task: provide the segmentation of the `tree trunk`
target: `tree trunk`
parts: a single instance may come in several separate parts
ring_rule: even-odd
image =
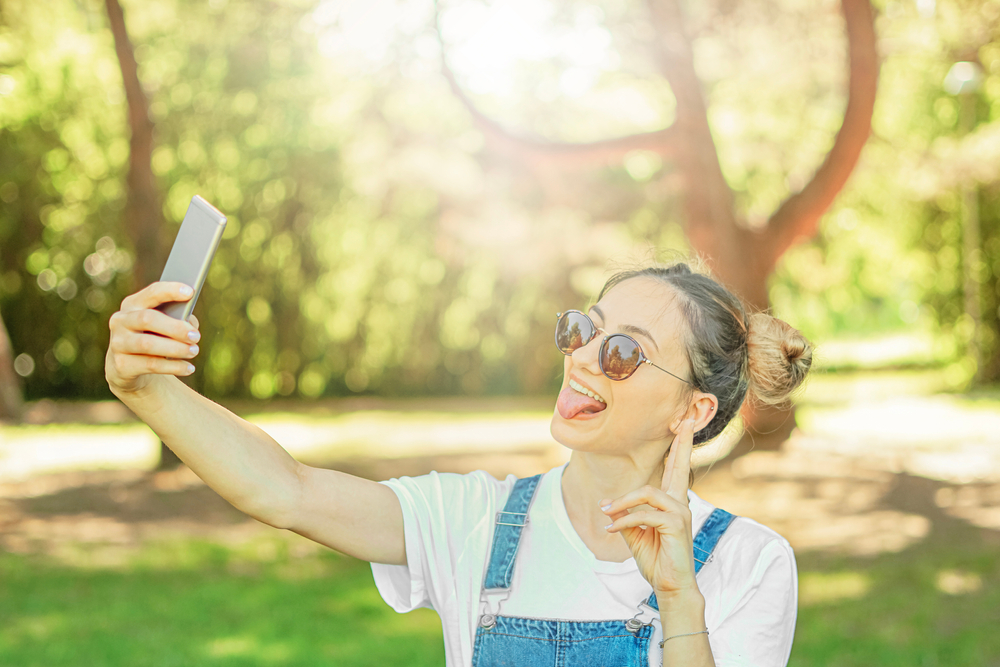
[[[133,285],[136,291],[157,280],[162,269],[162,255],[159,238],[162,221],[159,193],[151,165],[154,137],[154,124],[149,115],[149,103],[138,77],[137,64],[124,20],[123,12],[119,0],[105,0],[126,94],[130,132],[130,152],[125,215],[125,228],[134,247],[135,261],[133,272]]]
[[[6,420],[18,422],[22,419],[24,404],[19,378],[14,370],[14,355],[9,336],[1,315],[0,316],[0,420]]]
[[[126,95],[130,133],[130,153],[124,227],[131,240],[135,253],[133,273],[133,293],[159,279],[164,261],[159,239],[162,219],[159,193],[151,165],[154,137],[154,124],[149,115],[149,103],[138,76],[138,69],[133,47],[129,38],[122,8],[118,0],[106,0],[106,6]],[[161,442],[160,468],[175,468],[181,463],[175,454]]]

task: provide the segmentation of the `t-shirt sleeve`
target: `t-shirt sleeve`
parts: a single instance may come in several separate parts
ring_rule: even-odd
[[[441,610],[454,595],[458,565],[466,549],[486,546],[473,543],[489,538],[488,525],[498,498],[509,485],[481,471],[464,475],[434,472],[418,477],[401,477],[382,482],[396,493],[403,512],[406,565],[371,564],[373,576],[378,591],[389,606],[401,614],[424,606]]]
[[[759,551],[748,549],[748,553],[757,553],[756,559],[749,558],[739,567],[730,569],[731,580],[723,583],[723,587],[732,593],[726,595],[726,607],[720,615],[722,621],[712,630],[710,641],[717,667],[784,667],[788,661],[793,639],[797,609],[797,570],[793,551],[788,541],[769,530],[770,535]]]

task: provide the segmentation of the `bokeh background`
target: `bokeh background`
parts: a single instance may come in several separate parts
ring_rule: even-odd
[[[103,374],[109,319],[125,296],[157,279],[192,194],[201,194],[230,218],[196,310],[203,334],[197,372],[184,382],[264,428],[301,460],[378,479],[437,470],[533,474],[566,460],[546,431],[563,362],[550,340],[556,311],[586,306],[614,270],[695,256],[755,308],[769,308],[817,343],[814,373],[793,407],[746,412],[744,423],[698,454],[696,493],[786,534],[799,557],[801,603],[793,665],[1000,665],[1000,558],[1000,2],[988,0],[818,0],[599,1],[263,0],[4,0],[0,10],[0,665],[124,664],[443,664],[440,630],[432,612],[396,617],[380,602],[365,565],[245,519],[207,488],[110,394]]]

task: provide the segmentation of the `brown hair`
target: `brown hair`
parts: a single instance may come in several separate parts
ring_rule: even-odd
[[[676,291],[679,309],[687,323],[685,342],[692,386],[699,391],[715,395],[718,400],[717,414],[713,420],[694,436],[696,446],[715,438],[738,413],[749,393],[757,401],[771,405],[783,403],[804,380],[812,362],[812,345],[800,332],[783,321],[764,313],[749,314],[739,299],[711,277],[694,271],[684,262],[668,265],[623,271],[612,276],[601,290],[598,301],[613,287],[631,278],[648,277],[665,282]]]

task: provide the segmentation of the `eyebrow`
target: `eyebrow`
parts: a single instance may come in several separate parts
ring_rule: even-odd
[[[651,334],[647,330],[635,325],[627,324],[619,325],[619,330],[623,332],[639,335],[644,337],[651,342],[657,353],[659,350],[657,345]],[[606,319],[604,314],[598,306],[596,305],[591,306],[590,310],[595,311],[602,320]]]

